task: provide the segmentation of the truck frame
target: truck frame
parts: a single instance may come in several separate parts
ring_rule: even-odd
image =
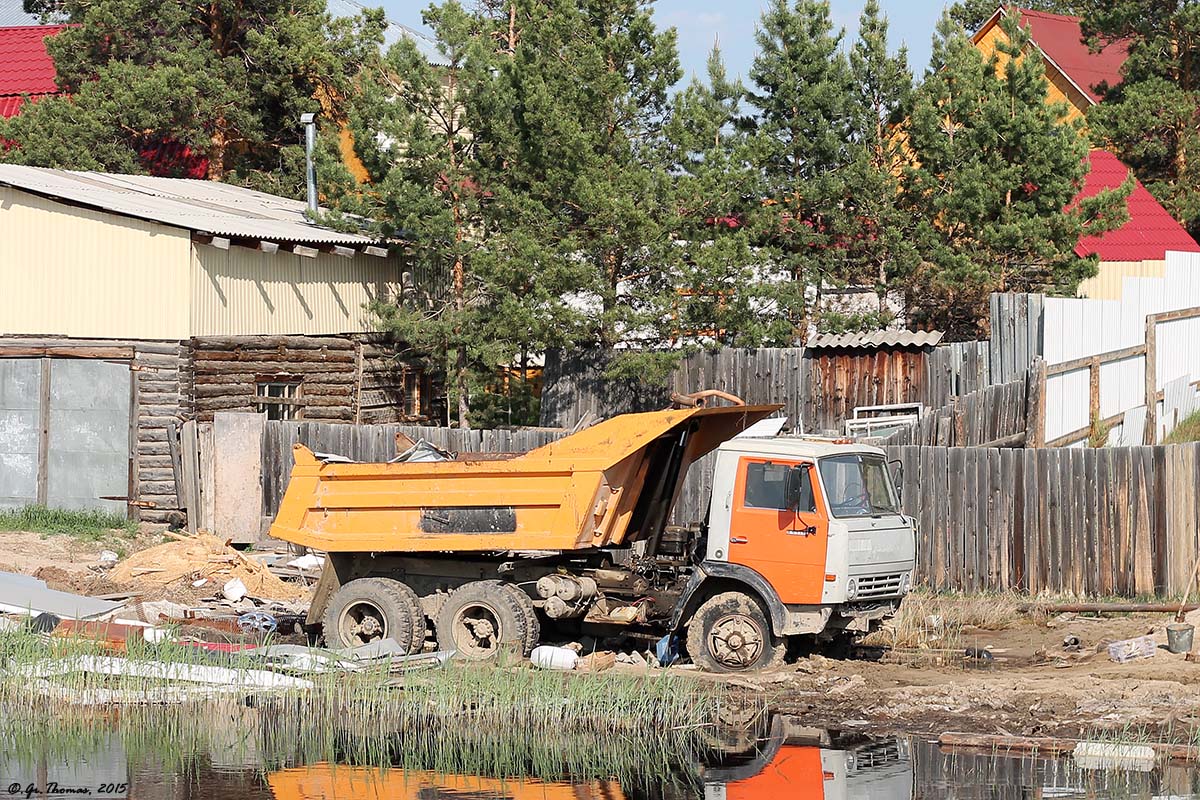
[[[486,659],[507,648],[527,654],[544,638],[561,641],[584,636],[656,639],[678,635],[694,663],[713,672],[768,668],[782,662],[787,638],[802,636],[832,638],[866,632],[894,613],[912,584],[915,550],[913,522],[899,513],[896,490],[882,450],[846,442],[799,437],[737,438],[747,427],[778,412],[777,405],[705,407],[693,397],[694,407],[618,416],[524,454],[464,454],[447,461],[414,463],[351,463],[323,460],[297,444],[293,473],[270,535],[327,552],[327,561],[308,616],[331,644],[354,645],[390,637],[411,653],[424,648],[431,621],[438,645],[469,659]],[[667,524],[689,466],[716,449],[707,522],[685,525]]]

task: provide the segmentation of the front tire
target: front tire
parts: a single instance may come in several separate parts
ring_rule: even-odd
[[[395,640],[406,654],[420,653],[423,648],[426,634],[425,619],[418,596],[410,587],[394,579],[376,577],[355,579],[342,586],[330,599],[323,616],[323,634],[328,647],[356,647],[390,638]]]
[[[716,594],[700,605],[687,624],[686,646],[692,661],[705,671],[723,673],[763,670],[782,665],[786,650],[782,639],[772,634],[767,616],[760,602],[745,593],[733,591]]]

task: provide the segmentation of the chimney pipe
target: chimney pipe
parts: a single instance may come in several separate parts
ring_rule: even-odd
[[[305,127],[306,174],[307,206],[310,214],[316,215],[318,211],[318,200],[314,159],[314,152],[316,140],[316,129],[315,114],[311,113],[301,114],[300,121]]]

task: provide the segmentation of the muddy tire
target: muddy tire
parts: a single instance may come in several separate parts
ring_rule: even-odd
[[[529,624],[524,608],[512,589],[498,580],[469,582],[455,590],[446,599],[435,624],[439,650],[455,650],[460,657],[469,660],[486,660],[494,657],[503,650],[510,650],[526,657],[533,648],[527,646],[530,637]]]
[[[540,638],[540,624],[532,598],[524,591],[514,584],[506,583],[502,585],[509,591],[520,606],[525,617],[526,623],[523,653],[527,655],[538,645]]]
[[[705,671],[723,673],[762,670],[780,666],[783,662],[786,650],[782,639],[772,634],[767,616],[760,602],[742,592],[725,592],[712,596],[698,608],[687,624],[686,647],[693,662]]]
[[[394,579],[374,577],[352,580],[341,587],[330,599],[323,616],[323,629],[326,645],[330,647],[354,647],[389,638],[394,639],[407,654],[419,653],[423,649],[426,635],[426,621],[417,595],[410,587]]]

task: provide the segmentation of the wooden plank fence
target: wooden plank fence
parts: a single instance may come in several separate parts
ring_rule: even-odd
[[[564,436],[566,431],[559,429],[468,429],[390,424],[368,425],[351,425],[310,422],[267,421],[262,441],[264,515],[272,516],[276,513],[294,463],[292,448],[297,443],[303,444],[315,452],[337,454],[363,462],[386,462],[396,456],[396,433],[402,433],[414,440],[422,439],[440,448],[454,452],[525,452]]]
[[[888,436],[885,443],[893,445],[1021,447],[1026,444],[1028,423],[1031,413],[1035,416],[1040,394],[1040,384],[1025,375],[1005,384],[986,386],[960,397],[951,397],[945,406],[923,410],[917,424]]]
[[[990,338],[989,359],[990,380],[994,383],[1005,383],[1013,380],[1028,369],[1034,358],[1043,354],[1043,318],[1044,296],[1039,294],[1002,293],[990,296]]]
[[[1179,596],[1190,577],[1197,553],[1197,530],[1200,525],[1200,470],[1200,443],[1169,446],[1091,449],[1081,448],[1013,449],[898,446],[886,449],[903,467],[903,508],[918,522],[918,575],[921,582],[938,590],[989,591],[1017,590],[1080,595]]]

